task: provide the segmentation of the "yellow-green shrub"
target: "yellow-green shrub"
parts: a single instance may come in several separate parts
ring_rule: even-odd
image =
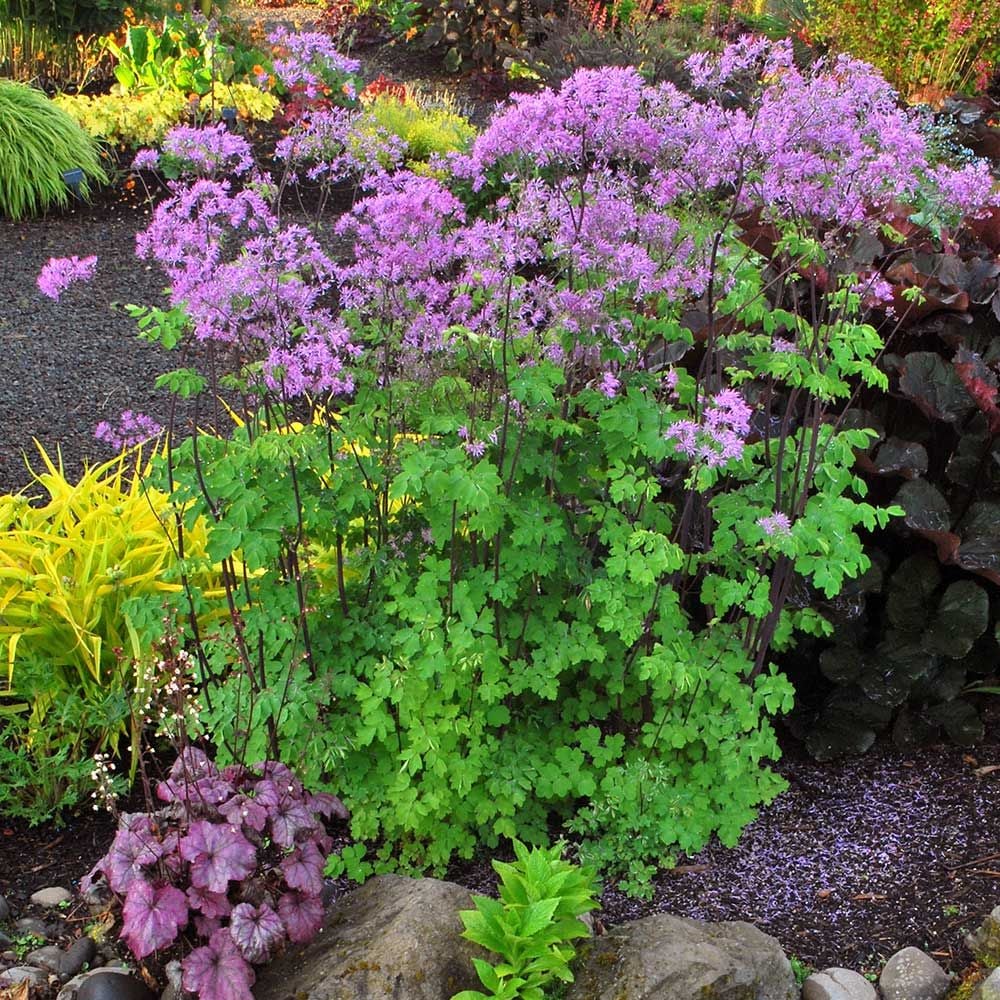
[[[403,139],[407,145],[406,158],[409,163],[425,163],[434,155],[464,150],[477,133],[475,127],[454,108],[446,103],[428,100],[419,96],[402,101],[391,95],[387,94],[375,97],[368,106],[368,118],[376,128],[380,128]]]
[[[135,692],[135,672],[128,664],[145,653],[125,607],[130,598],[180,593],[174,516],[166,496],[143,486],[141,457],[125,454],[85,471],[77,483],[72,482],[39,446],[45,470],[34,477],[48,496],[30,499],[25,493],[0,497],[0,641],[7,682],[0,691],[0,715],[18,716],[18,724],[3,727],[4,742],[16,731],[26,753],[48,754],[61,731],[53,722],[68,699],[83,707],[73,715],[78,732],[61,734],[73,748],[69,765],[100,750],[116,751],[119,738],[129,730],[127,710],[108,716],[108,696],[117,696],[124,705]],[[185,558],[190,570],[210,592],[211,576],[205,569],[205,526],[199,522],[184,533]],[[132,746],[139,747],[133,722]]]
[[[55,98],[56,104],[68,113],[91,135],[113,144],[128,147],[152,146],[160,143],[168,130],[189,116],[192,105],[182,93],[171,90],[126,96],[109,94],[96,97],[60,95]],[[206,116],[217,115],[223,106],[234,106],[245,120],[270,121],[279,105],[278,98],[250,84],[228,84],[216,83],[212,92],[201,97],[198,112]]]

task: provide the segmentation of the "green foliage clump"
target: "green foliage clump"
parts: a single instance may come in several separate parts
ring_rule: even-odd
[[[427,99],[411,98],[402,101],[391,95],[379,95],[370,102],[365,116],[358,127],[364,133],[367,123],[403,140],[406,145],[404,156],[408,164],[425,163],[433,156],[465,150],[476,134],[476,129],[470,122],[451,107]]]
[[[561,859],[565,844],[530,850],[515,839],[513,844],[517,860],[512,864],[493,861],[493,867],[500,876],[499,900],[482,896],[473,896],[476,909],[459,913],[466,928],[463,937],[499,955],[503,962],[495,966],[481,959],[472,959],[486,992],[468,990],[454,995],[453,1000],[543,1000],[549,985],[574,981],[570,966],[576,953],[573,941],[590,934],[580,917],[596,908],[599,889],[594,872]]]
[[[15,220],[41,212],[53,206],[66,206],[71,193],[62,173],[80,167],[84,176],[79,188],[80,196],[87,197],[92,183],[107,183],[108,178],[101,164],[98,144],[69,115],[38,90],[17,82],[0,80],[0,213]]]

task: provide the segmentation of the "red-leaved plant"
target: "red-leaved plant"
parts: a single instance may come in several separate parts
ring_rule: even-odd
[[[137,960],[176,943],[182,934],[196,945],[182,961],[183,986],[205,1000],[252,1000],[253,965],[268,961],[288,942],[306,942],[320,929],[323,915],[322,894],[324,861],[333,846],[321,818],[348,818],[347,810],[335,795],[307,793],[288,766],[271,760],[253,766],[233,765],[219,770],[201,750],[186,746],[157,790],[157,797],[167,805],[153,813],[122,814],[112,847],[83,881],[84,892],[101,873],[112,891],[124,898],[121,936]]]

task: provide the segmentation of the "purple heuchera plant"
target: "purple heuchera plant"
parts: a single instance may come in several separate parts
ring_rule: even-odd
[[[184,929],[188,938],[204,940],[182,960],[184,986],[205,1000],[252,1000],[253,964],[267,961],[289,940],[297,943],[309,940],[322,925],[322,870],[331,845],[321,818],[349,818],[345,807],[333,795],[307,793],[289,768],[272,760],[252,767],[234,766],[219,770],[202,751],[189,747],[183,751],[156,793],[166,806],[154,814],[124,814],[109,852],[83,882],[84,892],[100,872],[112,890],[124,897],[121,935],[137,959],[175,944]]]

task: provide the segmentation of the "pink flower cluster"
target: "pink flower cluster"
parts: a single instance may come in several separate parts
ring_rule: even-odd
[[[750,428],[751,409],[740,394],[729,388],[717,394],[712,401],[704,407],[699,421],[684,419],[672,424],[666,436],[675,443],[676,451],[690,460],[703,463],[709,468],[720,468],[743,457],[745,440]]]
[[[98,257],[93,255],[82,258],[75,255],[67,258],[51,258],[42,268],[37,279],[37,287],[47,297],[58,300],[63,292],[74,282],[91,280],[96,272]]]

